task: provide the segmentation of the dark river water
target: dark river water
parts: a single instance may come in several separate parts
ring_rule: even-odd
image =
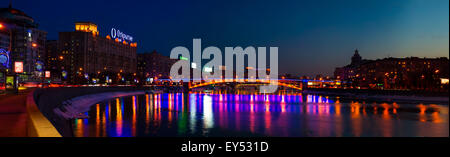
[[[250,94],[196,94],[166,93],[164,94],[150,94],[116,98],[92,106],[89,112],[84,114],[90,115],[88,119],[75,119],[73,123],[74,135],[78,137],[123,137],[146,136],[181,137],[201,136],[212,137],[246,137],[250,136],[301,137],[311,136],[316,137],[340,137],[344,136],[357,137],[363,136],[378,137],[391,137],[395,136],[406,137],[449,137],[449,125],[448,104],[415,104],[388,102],[370,102],[346,100],[341,100],[337,97],[332,97],[313,95],[292,94],[274,95]]]

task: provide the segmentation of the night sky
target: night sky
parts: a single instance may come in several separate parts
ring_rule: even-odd
[[[138,53],[156,50],[168,56],[171,49],[177,46],[185,46],[192,52],[192,38],[202,38],[202,48],[209,46],[218,46],[223,52],[225,46],[250,46],[279,47],[279,59],[280,73],[288,73],[313,76],[317,74],[332,75],[334,68],[348,64],[355,48],[359,48],[361,57],[371,59],[390,57],[405,57],[409,56],[426,57],[449,57],[449,0],[346,0],[272,1],[211,1],[167,0],[163,1],[99,0],[76,0],[72,1],[54,0],[13,0],[13,7],[23,11],[34,18],[40,24],[39,28],[48,32],[48,39],[58,39],[58,32],[65,31],[74,31],[74,21],[90,21],[99,25],[100,35],[106,36],[112,27],[116,28],[134,37],[138,44]],[[1,0],[0,7],[8,7],[9,0]]]

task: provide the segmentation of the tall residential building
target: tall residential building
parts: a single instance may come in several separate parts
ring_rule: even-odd
[[[58,56],[58,44],[57,40],[47,40],[46,43],[46,50],[45,63],[44,63],[46,67],[45,69],[51,72],[51,76],[52,80],[60,80],[61,76],[62,75],[57,75],[61,73],[60,68],[61,64],[60,63],[63,59],[63,57],[62,56]]]
[[[448,83],[446,84],[444,80],[448,80],[449,74],[449,59],[445,57],[435,58],[420,58],[416,57],[396,58],[386,58],[374,60],[364,60],[358,59],[359,54],[355,50],[355,54],[352,58],[352,63],[346,66],[337,68],[336,69],[334,74],[336,79],[353,82],[353,85],[358,87],[365,88],[401,89],[432,90],[441,90],[448,89]]]
[[[150,53],[139,53],[138,56],[138,73],[141,78],[165,79],[168,79],[170,75],[170,72],[171,66],[178,60],[174,59],[170,59],[168,56],[164,56],[161,54],[154,51]]]
[[[75,30],[71,32],[60,32],[58,42],[58,57],[62,58],[61,61],[61,75],[67,74],[62,79],[74,83],[85,83],[93,81],[92,79],[97,79],[102,82],[107,79],[111,79],[114,82],[125,81],[124,76],[136,73],[137,58],[136,58],[137,44],[125,39],[117,34],[113,34],[103,37],[99,35],[98,27],[96,24],[89,22],[77,22],[75,25]],[[124,35],[119,30],[120,35]]]
[[[19,81],[28,81],[39,80],[43,74],[44,67],[43,63],[45,58],[45,45],[47,32],[38,29],[38,24],[34,20],[34,19],[18,9],[11,8],[11,4],[9,8],[0,8],[0,72],[5,73],[6,71],[10,72],[13,70],[14,62],[19,61],[23,62],[23,73],[19,75]]]

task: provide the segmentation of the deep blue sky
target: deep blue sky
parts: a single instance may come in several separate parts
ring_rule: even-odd
[[[359,49],[363,58],[373,59],[388,57],[405,57],[409,56],[428,57],[449,57],[449,0],[316,0],[302,1],[298,0],[288,1],[275,0],[271,1],[215,1],[163,0],[159,1],[105,0],[76,0],[72,1],[60,0],[13,0],[13,7],[22,10],[31,16],[40,24],[40,28],[48,32],[48,39],[57,39],[58,32],[74,30],[74,21],[91,21],[99,25],[100,34],[105,37],[113,26],[132,36],[138,43],[139,53],[156,50],[168,56],[171,49],[177,46],[186,46],[192,51],[192,38],[202,38],[202,47],[217,46],[223,51],[225,46],[266,46],[279,46],[279,72],[306,75],[320,74],[331,75],[335,67],[348,64],[355,48]],[[7,7],[9,2],[2,0],[0,6]]]

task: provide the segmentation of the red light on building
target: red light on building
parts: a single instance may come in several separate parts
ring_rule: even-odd
[[[3,24],[0,24],[0,29],[2,29],[4,27]]]
[[[32,43],[32,47],[37,47],[37,44],[36,43]]]
[[[23,73],[23,62],[19,61],[16,61],[14,64],[15,73]]]
[[[45,78],[50,78],[50,71],[45,71]]]

